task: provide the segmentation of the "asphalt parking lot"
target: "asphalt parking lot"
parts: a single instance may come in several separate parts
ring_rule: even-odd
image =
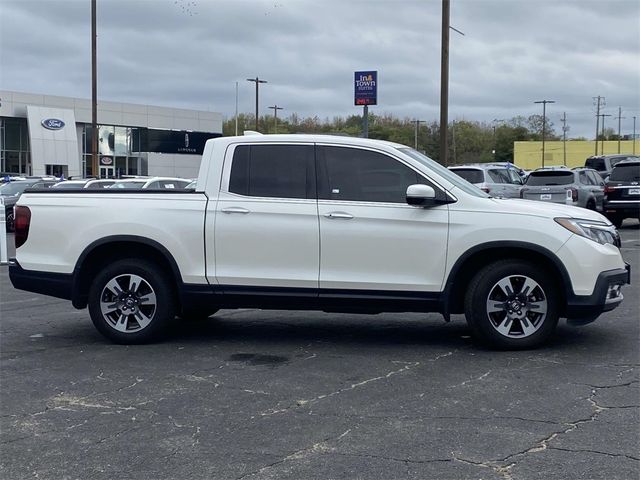
[[[539,350],[523,352],[493,352],[475,345],[461,316],[446,324],[439,315],[401,314],[371,316],[249,310],[223,311],[205,321],[175,325],[168,341],[144,346],[119,346],[108,343],[94,329],[86,310],[75,311],[68,302],[12,289],[5,267],[0,268],[0,412],[1,416],[0,475],[3,479],[185,479],[328,479],[332,478],[501,479],[632,479],[640,476],[640,289],[640,227],[631,221],[621,231],[624,257],[632,266],[632,285],[626,288],[624,305],[588,326],[576,329],[562,322],[552,343]]]

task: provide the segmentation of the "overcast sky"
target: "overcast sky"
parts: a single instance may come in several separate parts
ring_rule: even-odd
[[[353,71],[378,70],[378,104],[370,111],[432,121],[439,118],[441,0],[361,0],[98,0],[98,89],[99,99],[217,111],[230,118],[235,111],[235,82],[239,81],[239,111],[254,112],[254,86],[245,79],[257,75],[269,82],[260,89],[261,114],[274,103],[285,108],[278,115],[333,117],[362,113],[353,103]],[[451,0],[451,25],[465,33],[465,37],[451,31],[450,88],[450,119],[489,121],[542,112],[533,102],[540,99],[556,100],[546,111],[559,132],[561,113],[566,112],[571,135],[593,137],[595,130],[594,96],[606,97],[607,126],[617,126],[618,106],[623,108],[622,133],[632,133],[632,116],[640,116],[640,2],[636,0]],[[90,98],[90,0],[0,0],[0,89]]]

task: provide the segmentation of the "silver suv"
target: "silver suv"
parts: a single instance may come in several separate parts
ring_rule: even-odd
[[[448,167],[451,171],[484,191],[494,197],[515,198],[519,197],[523,181],[518,173],[517,169],[494,164],[471,164],[467,165]]]
[[[540,169],[530,173],[521,192],[521,198],[525,199],[543,201],[583,207],[602,212],[604,208],[604,181],[597,171],[591,169],[579,168],[570,170],[566,168]]]

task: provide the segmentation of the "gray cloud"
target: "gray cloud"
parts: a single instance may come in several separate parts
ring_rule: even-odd
[[[379,70],[379,105],[371,111],[429,120],[438,119],[440,51],[440,0],[354,0],[347,2],[335,0],[209,0],[98,0],[99,96],[104,99],[219,111],[231,118],[234,112],[235,82],[239,82],[240,112],[253,112],[254,87],[244,79],[258,75],[270,82],[261,88],[261,112],[274,103],[286,107],[280,115],[294,113],[321,118],[361,113],[353,104],[353,71],[363,69]],[[452,0],[451,23],[466,34],[451,33],[450,85],[450,117],[483,121],[542,112],[533,101],[545,98],[556,100],[547,113],[556,124],[566,110],[573,135],[593,136],[594,124],[593,97],[601,94],[607,98],[607,113],[617,114],[617,105],[623,107],[623,133],[630,133],[632,116],[640,114],[640,5],[636,0],[596,1]],[[90,97],[90,0],[0,0],[0,88],[58,95]]]

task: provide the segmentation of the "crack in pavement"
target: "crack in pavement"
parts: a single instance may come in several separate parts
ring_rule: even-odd
[[[337,436],[333,435],[326,438],[308,447],[295,451],[276,461],[266,465],[257,470],[243,474],[235,480],[243,480],[250,477],[261,474],[265,471],[288,461],[301,459],[311,454],[317,453],[321,453],[330,449],[328,443],[331,441],[339,440],[348,434],[352,429],[349,429]]]
[[[591,453],[603,455],[611,457],[620,457],[627,458],[631,460],[640,461],[640,457],[633,456],[624,454],[615,454],[588,449],[572,449],[561,447],[555,447],[549,446],[548,449],[552,450],[556,450],[569,452],[580,453],[582,452],[587,453]]]
[[[287,412],[298,407],[309,406],[320,401],[358,388],[377,381],[387,379],[393,376],[407,371],[420,365],[422,362],[411,362],[391,361],[395,363],[405,364],[405,366],[399,369],[391,371],[385,374],[367,379],[350,385],[329,393],[320,395],[307,400],[305,399],[299,400],[289,406],[280,409],[274,408],[261,412],[259,416],[269,416]],[[426,361],[428,362],[434,362],[442,358],[453,355],[453,350],[446,353],[438,355],[432,359]]]

